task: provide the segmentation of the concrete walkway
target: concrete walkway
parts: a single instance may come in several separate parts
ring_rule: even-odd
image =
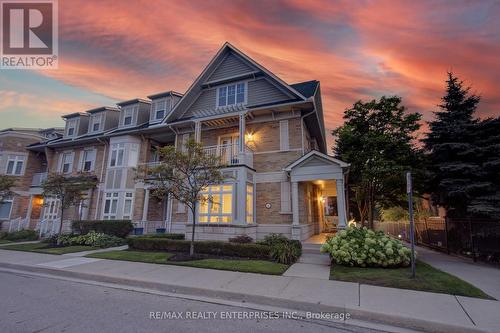
[[[418,257],[421,260],[439,269],[456,276],[470,283],[500,301],[500,269],[480,263],[474,263],[471,259],[467,259],[449,255],[426,248],[422,247],[417,247]]]
[[[304,277],[276,276],[205,269],[167,265],[162,265],[87,258],[81,258],[15,251],[0,249],[0,268],[4,270],[20,270],[26,272],[55,275],[59,277],[118,284],[124,288],[138,288],[203,297],[209,297],[290,309],[317,312],[348,312],[353,319],[377,322],[431,332],[500,332],[500,302],[441,294],[363,285],[352,283]]]
[[[311,278],[325,280],[329,280],[330,272],[330,266],[331,262],[328,254],[320,254],[320,243],[303,243],[303,253],[297,262],[292,265],[283,275],[285,276],[296,277]]]

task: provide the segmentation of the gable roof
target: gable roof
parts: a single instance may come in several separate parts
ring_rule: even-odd
[[[350,166],[350,164],[342,161],[331,156],[320,152],[316,150],[311,150],[310,152],[304,155],[293,162],[286,167],[285,166],[284,171],[290,171],[296,167],[302,164],[308,160],[315,157],[325,160],[325,161],[339,165],[342,168],[346,168]]]
[[[261,65],[229,43],[226,42],[192,84],[184,95],[171,112],[164,118],[163,122],[171,122],[176,120],[183,116],[184,113],[196,99],[202,91],[202,86],[219,83],[224,80],[217,76],[217,80],[207,81],[216,72],[218,67],[221,63],[231,52],[248,65],[248,72],[244,71],[237,75],[238,79],[240,79],[246,75],[255,75],[260,72],[268,79],[292,96],[291,100],[301,100],[305,101],[307,98],[302,95],[299,91],[285,82]],[[254,67],[257,71],[253,71]]]
[[[310,80],[312,81],[307,81],[293,84],[289,85],[299,92],[305,97],[308,98],[313,96],[314,95],[319,84],[319,81],[315,80]]]

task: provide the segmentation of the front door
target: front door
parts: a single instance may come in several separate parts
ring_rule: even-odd
[[[54,220],[58,218],[59,210],[59,203],[60,203],[59,199],[51,198],[45,198],[43,213],[43,220]]]

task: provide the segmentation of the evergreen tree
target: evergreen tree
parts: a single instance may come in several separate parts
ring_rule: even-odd
[[[498,119],[478,120],[474,116],[480,97],[470,92],[470,87],[466,87],[453,73],[448,73],[446,92],[439,107],[441,111],[435,113],[436,119],[430,123],[430,132],[424,141],[429,159],[428,170],[430,174],[428,180],[428,189],[432,194],[434,202],[446,208],[449,216],[458,216],[462,217],[474,215],[491,216],[494,211],[495,197],[494,193],[498,193],[498,168],[500,164],[499,155]]]

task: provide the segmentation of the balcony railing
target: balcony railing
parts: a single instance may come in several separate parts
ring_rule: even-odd
[[[205,153],[209,155],[220,157],[222,164],[226,166],[246,165],[253,168],[253,151],[249,147],[245,147],[244,152],[240,153],[237,144],[228,144],[226,145],[222,145],[208,146],[204,147]],[[155,161],[153,162],[139,163],[139,168],[146,174],[148,174],[148,169],[152,169],[157,166],[163,163],[163,161]],[[150,177],[154,178],[151,174]]]
[[[48,173],[47,172],[43,172],[41,173],[35,173],[33,176],[31,186],[34,187],[40,187],[43,182],[47,179],[48,175]]]
[[[253,168],[253,152],[247,145],[242,153],[239,152],[239,146],[235,144],[227,144],[225,145],[220,145],[208,146],[204,147],[205,153],[214,156],[220,157],[222,163],[228,166],[239,165],[243,164]]]

